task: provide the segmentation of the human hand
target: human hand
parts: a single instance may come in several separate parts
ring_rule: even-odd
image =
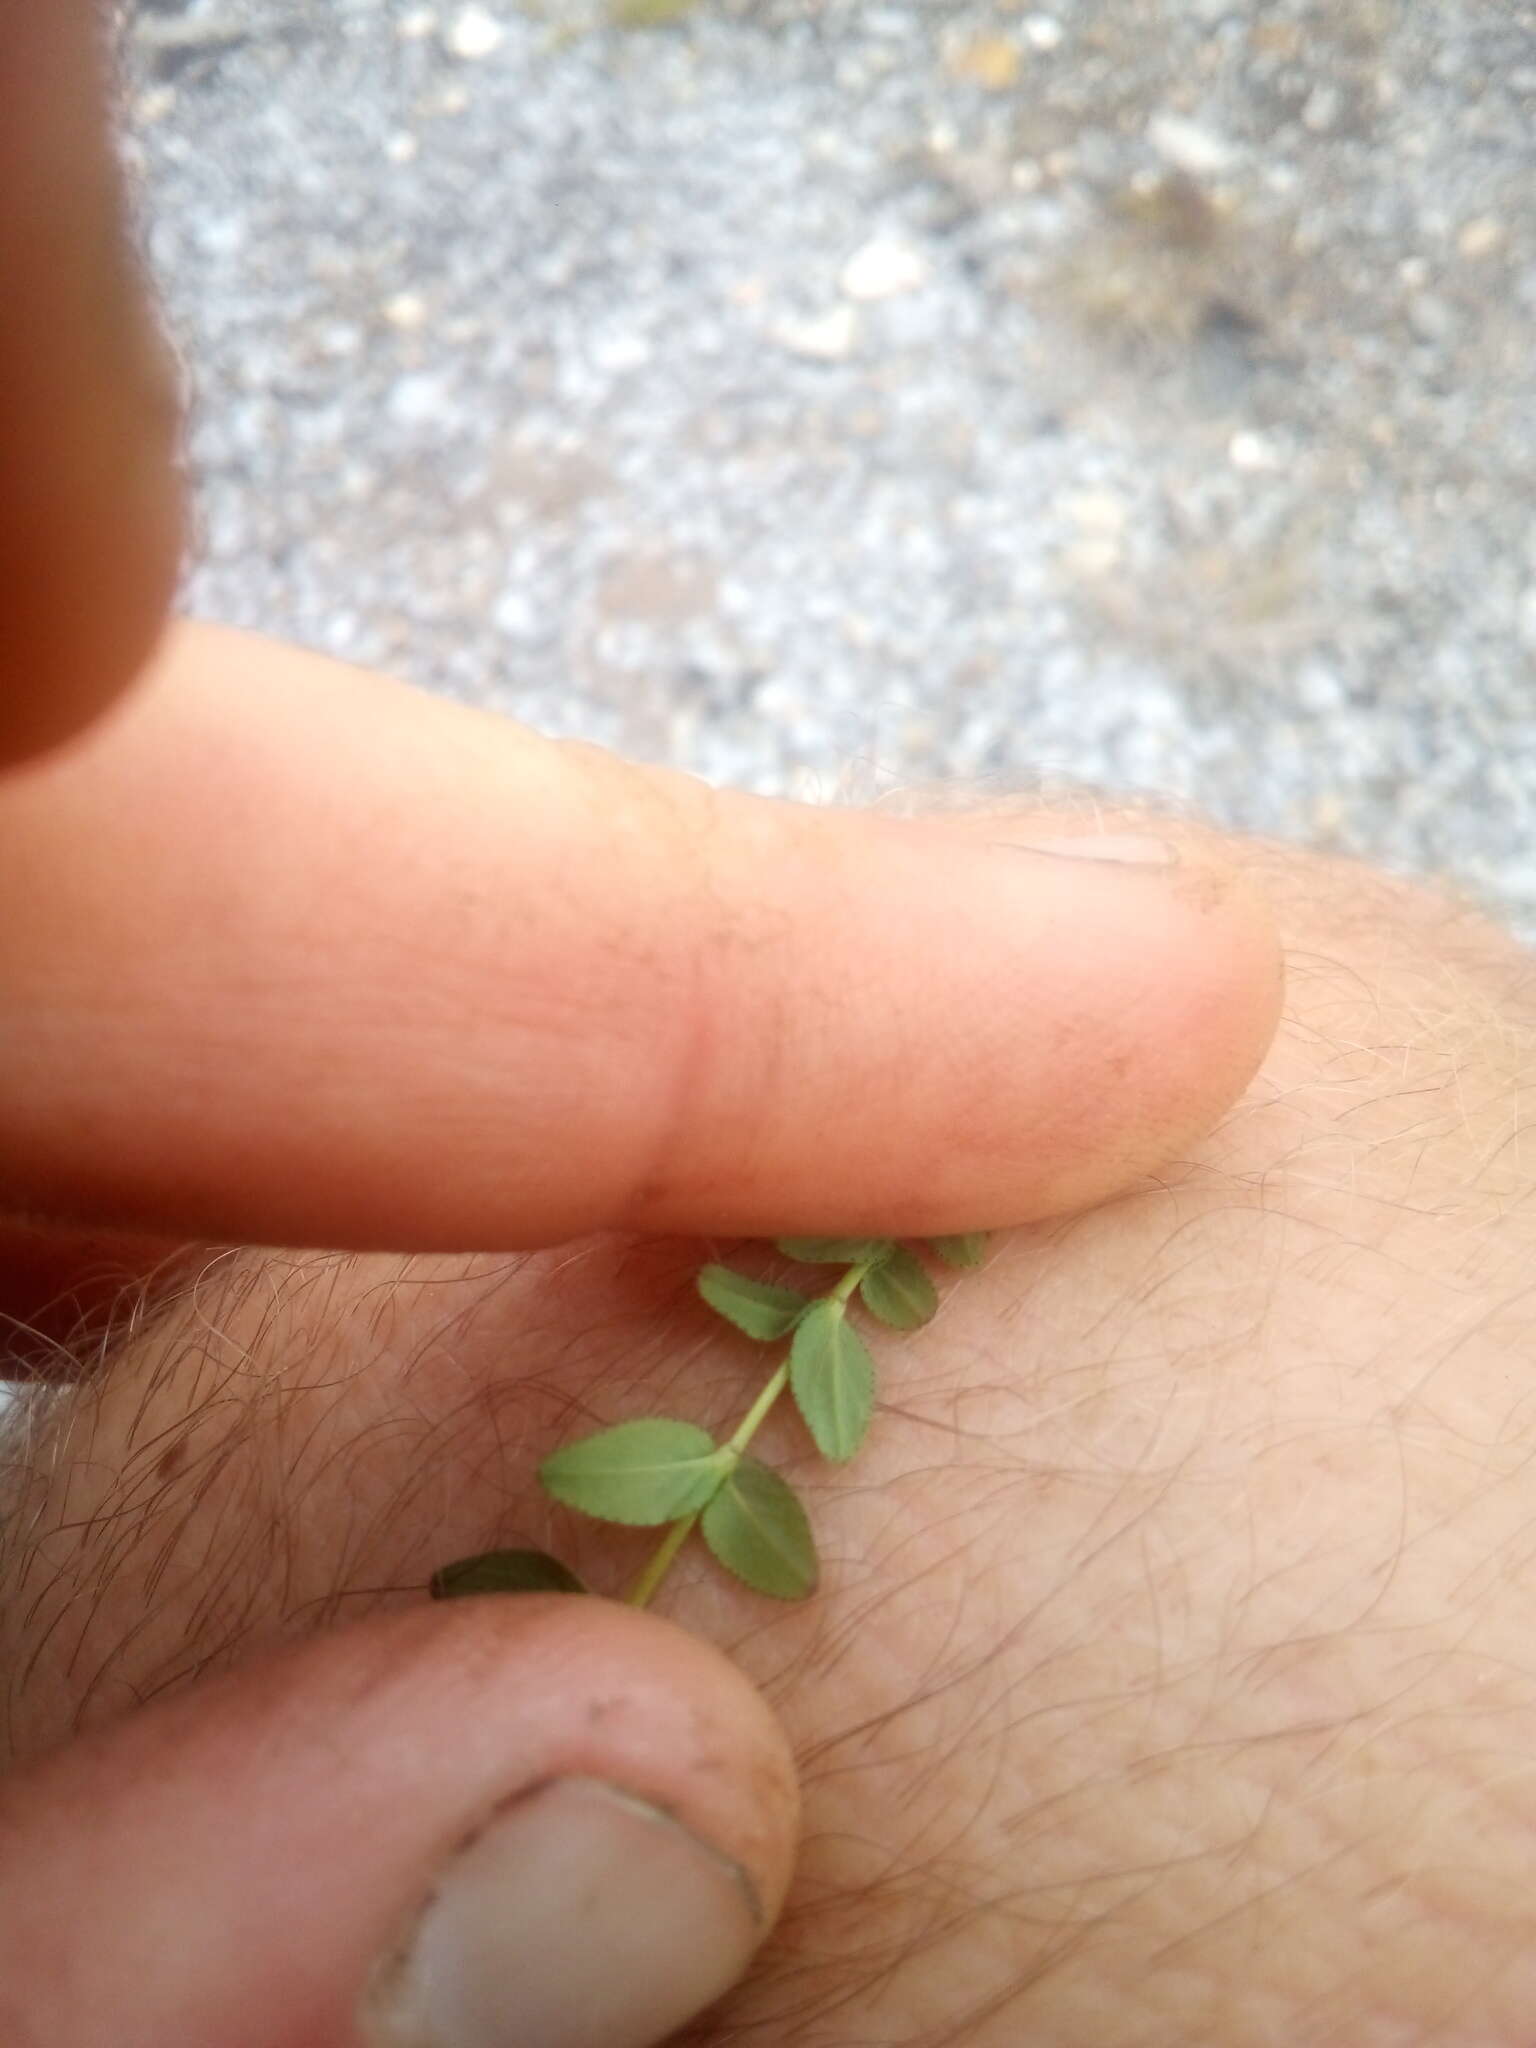
[[[1249,848],[1290,941],[1289,1009],[1274,1051],[1243,1105],[1158,1179],[1087,1215],[1010,1233],[925,1330],[883,1346],[885,1406],[858,1464],[832,1473],[771,1423],[819,1528],[828,1574],[817,1600],[782,1610],[686,1564],[668,1586],[671,1614],[726,1647],[781,1717],[804,1783],[805,1840],[785,1917],[750,1980],[691,2037],[703,2042],[1156,2048],[1521,2043],[1534,1997],[1528,1779],[1536,1732],[1532,1637],[1531,1164],[1522,1147],[1534,1017],[1530,957],[1466,910],[1361,870]],[[0,1913],[0,1975],[21,2041],[345,2041],[349,1999],[463,1814],[595,1741],[629,1740],[671,1690],[592,1656],[606,1602],[492,1598],[427,1612],[418,1589],[435,1563],[496,1541],[557,1539],[597,1584],[617,1579],[646,1539],[557,1519],[531,1482],[537,1458],[582,1418],[616,1420],[656,1393],[707,1423],[733,1413],[757,1357],[691,1297],[697,1245],[606,1236],[556,1253],[463,1261],[245,1255],[219,1262],[38,1428],[13,1480],[13,1534],[0,1576],[10,1737],[24,1755],[90,1731],[37,1766],[11,1824],[27,1854]],[[646,1753],[648,1790],[735,1853],[772,1897],[786,1842],[707,1804],[752,1782],[732,1704]],[[634,1859],[653,1954],[686,1958],[715,1936],[690,1898],[667,1917],[664,1888]],[[563,1721],[523,1681],[557,1656]],[[511,1923],[499,1979],[510,2010],[526,1957]],[[59,1936],[58,1901],[75,1900],[91,1935]],[[782,1800],[787,1779],[766,1743],[754,1769]],[[168,1957],[164,1926],[195,1929],[191,1959]],[[74,1957],[73,1979],[35,1967],[47,1944]]]
[[[823,812],[721,796],[244,636],[178,629],[145,669],[174,573],[178,522],[165,365],[117,238],[90,6],[59,0],[0,20],[0,77],[28,82],[0,149],[0,260],[17,320],[0,339],[0,962],[0,1272],[16,1325],[77,1288],[86,1247],[144,1262],[185,1241],[271,1240],[427,1251],[554,1244],[586,1230],[945,1231],[1059,1211],[1120,1189],[1209,1125],[1243,1085],[1267,1042],[1278,988],[1273,937],[1255,896],[1217,859],[1102,834],[1091,821],[944,820]],[[459,2041],[576,2039],[599,2048],[651,2040],[734,1978],[778,1909],[794,1839],[794,1784],[781,1733],[732,1666],[672,1628],[600,1602],[389,1616],[199,1684],[18,1771],[0,1794],[0,2014],[6,2042],[323,2044],[347,2041],[370,1968],[376,2039],[446,2041],[450,2023],[380,1962],[457,1848],[475,1839],[423,1924]],[[335,1426],[352,1448],[360,1410],[348,1397],[314,1436],[278,1430],[241,1474],[196,1435],[227,1400],[176,1371],[152,1391],[135,1342],[53,1412],[64,1492],[105,1476],[105,1411],[122,1397],[177,1416],[144,1481],[150,1502],[196,1501],[214,1550],[170,1593],[130,1522],[106,1512],[137,1562],[135,1638],[187,1676],[275,1639],[258,1617],[298,1584],[283,1561],[315,1448]],[[166,1688],[73,1632],[123,1624],[97,1557],[81,1574],[23,1474],[10,1525],[8,1744],[18,1761]],[[291,1324],[276,1348],[259,1312],[213,1376],[290,1418],[310,1343]],[[437,1455],[421,1474],[446,1542],[466,1464]],[[214,1264],[264,1290],[285,1261]],[[484,1282],[492,1264],[427,1287],[443,1303]],[[368,1484],[348,1452],[350,1513],[369,1519]],[[30,1354],[31,1370],[74,1371],[69,1356]]]
[[[433,745],[463,715],[344,673],[325,745],[312,748],[329,666],[244,645],[214,672],[225,701],[210,713],[202,645],[176,657],[100,735],[0,786],[0,874],[33,878],[0,894],[8,1059],[0,1099],[12,1193],[97,1222],[369,1243],[513,1245],[651,1218],[681,1230],[939,1230],[1094,1196],[1165,1154],[1233,1092],[1267,1035],[1274,988],[1270,937],[1249,893],[1196,853],[1162,866],[1031,851],[1015,821],[861,820],[709,796],[594,806],[550,829],[562,786],[651,789],[641,771],[559,751],[477,718],[474,746]],[[8,2039],[341,2042],[370,1942],[382,1944],[450,1847],[526,1786],[557,1774],[596,1777],[676,1813],[753,1874],[755,1914],[728,1913],[712,1946],[690,1926],[692,1973],[671,1949],[649,2003],[619,1944],[607,1967],[622,1996],[606,2030],[520,2039],[647,2041],[732,1979],[777,1907],[793,1837],[792,1781],[779,1738],[731,1666],[661,1625],[596,1602],[517,1614],[415,1615],[367,1647],[357,1635],[186,1699],[172,1735],[154,1718],[13,1785],[6,1876],[30,1897],[84,1902],[75,1877],[43,1878],[44,1841],[88,1855],[129,1947],[102,1946],[103,1914],[92,1908],[94,1978],[67,1937],[60,1966],[84,2005],[16,2009]],[[170,1610],[197,1669],[203,1625],[239,1634],[252,1564],[292,1586],[278,1514],[264,1537],[237,1515],[237,1552],[204,1558],[205,1621]],[[423,1470],[440,1559],[451,1554],[462,1456],[436,1446]],[[258,1492],[300,1500],[314,1440],[276,1442]],[[170,1808],[121,1807],[116,1865],[102,1828],[119,1795],[167,1778],[164,1744],[182,1759]],[[278,1408],[296,1355],[260,1341],[234,1379],[266,1378]],[[359,1656],[376,1696],[383,1669],[403,1672],[370,1735],[356,1721]],[[119,2000],[155,1955],[167,2001],[129,2022]],[[163,1930],[201,1900],[195,1984]],[[195,1458],[219,1517],[246,1488]],[[250,1942],[245,1912],[261,1897],[284,1959]],[[232,1799],[231,1743],[269,1771]],[[18,1627],[39,1620],[30,1570],[8,1595]],[[677,1895],[621,1844],[607,1861],[641,1870],[648,1900]],[[133,1705],[150,1687],[87,1678],[92,1697]],[[298,1886],[297,1871],[356,1910],[349,1927]],[[16,1647],[32,1706],[49,1695],[29,1642]],[[169,1499],[179,1455],[167,1439],[148,1487]],[[328,1832],[274,1841],[279,1812]],[[357,1759],[358,1776],[323,1784],[339,1746]],[[37,1998],[47,1985],[0,1969],[11,1996]],[[284,2013],[273,1973],[316,2001]],[[269,2033],[231,2034],[232,2016],[256,2009]],[[147,1635],[162,1597],[157,1579],[142,1588]],[[442,1391],[464,1386],[458,1359],[441,1357]],[[291,1950],[298,1924],[317,1946],[302,1968]],[[402,1830],[387,1855],[377,1802]],[[518,2023],[533,2025],[525,1963]],[[290,772],[312,804],[283,801]],[[358,770],[383,752],[389,778]]]

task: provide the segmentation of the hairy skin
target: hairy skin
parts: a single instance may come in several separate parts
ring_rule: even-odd
[[[717,2043],[1064,2045],[1522,2043],[1536,2008],[1536,1510],[1532,1164],[1523,1130],[1536,1005],[1532,960],[1464,907],[1349,867],[1253,849],[1289,932],[1289,1013],[1265,1073],[1217,1135],[1155,1185],[1086,1216],[1000,1239],[985,1272],[952,1283],[930,1329],[877,1341],[884,1401],[866,1452],[839,1471],[808,1455],[791,1418],[774,1419],[763,1445],[805,1492],[827,1565],[822,1595],[799,1609],[753,1599],[690,1558],[662,1598],[666,1612],[727,1647],[780,1711],[802,1763],[806,1836],[788,1912],[751,1980],[691,2037]],[[710,1425],[738,1415],[763,1359],[693,1301],[698,1243],[607,1239],[511,1260],[219,1254],[159,1312],[122,1333],[109,1369],[76,1393],[35,1389],[9,1442],[11,1512],[0,1576],[3,1739],[14,1757],[276,1640],[419,1599],[433,1565],[500,1540],[549,1541],[599,1586],[620,1587],[651,1540],[578,1523],[543,1505],[531,1480],[538,1456],[585,1425],[663,1408]]]

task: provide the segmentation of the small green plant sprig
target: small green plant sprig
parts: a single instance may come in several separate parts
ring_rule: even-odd
[[[665,1531],[626,1596],[630,1605],[647,1606],[695,1530],[718,1562],[753,1590],[788,1601],[813,1592],[820,1567],[805,1508],[783,1477],[749,1453],[753,1439],[782,1396],[789,1392],[820,1454],[836,1463],[852,1458],[867,1433],[874,1405],[875,1371],[868,1345],[848,1316],[855,1299],[878,1322],[897,1330],[913,1330],[930,1320],[939,1303],[932,1276],[913,1251],[889,1239],[784,1238],[776,1248],[798,1264],[844,1268],[833,1284],[818,1295],[757,1280],[721,1264],[705,1265],[696,1282],[702,1299],[743,1334],[759,1343],[790,1345],[733,1431],[721,1442],[693,1423],[661,1417],[624,1421],[554,1451],[538,1468],[542,1486],[557,1502],[598,1520]],[[522,1549],[486,1552],[442,1567],[429,1582],[433,1598],[448,1598],[483,1592],[586,1591],[574,1572],[543,1551]],[[975,1267],[984,1253],[983,1234],[928,1239],[932,1254],[952,1269]]]

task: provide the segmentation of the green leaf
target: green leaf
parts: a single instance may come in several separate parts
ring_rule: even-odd
[[[818,1576],[818,1561],[808,1519],[798,1499],[782,1477],[751,1457],[744,1457],[704,1510],[700,1525],[705,1542],[717,1560],[752,1589],[782,1599],[801,1599],[814,1590]]]
[[[907,1330],[919,1327],[932,1317],[938,1307],[938,1297],[932,1279],[916,1256],[904,1248],[897,1248],[889,1259],[865,1276],[860,1289],[863,1301],[869,1312],[891,1327]]]
[[[697,1279],[698,1291],[705,1302],[747,1336],[762,1342],[778,1341],[787,1335],[807,1308],[806,1298],[793,1290],[755,1281],[720,1264],[704,1266]]]
[[[473,1594],[539,1592],[585,1593],[586,1587],[563,1563],[546,1553],[532,1549],[490,1551],[456,1560],[434,1571],[429,1583],[430,1596],[441,1601]]]
[[[837,1462],[854,1455],[867,1431],[873,1406],[874,1364],[858,1332],[847,1322],[843,1302],[826,1299],[814,1303],[796,1328],[790,1358],[791,1387],[797,1404],[821,1454]]]
[[[658,1526],[694,1513],[708,1501],[732,1463],[731,1454],[717,1447],[707,1432],[689,1423],[657,1417],[623,1423],[564,1447],[547,1457],[539,1467],[540,1482],[555,1499],[595,1518],[635,1526]]]
[[[930,1248],[943,1263],[954,1268],[974,1268],[981,1264],[989,1234],[979,1232],[929,1239]]]
[[[825,1238],[816,1237],[794,1238],[777,1239],[777,1249],[786,1256],[802,1263],[851,1265],[867,1263],[883,1259],[895,1249],[890,1240]]]

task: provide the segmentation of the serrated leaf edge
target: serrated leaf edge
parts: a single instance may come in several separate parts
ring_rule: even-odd
[[[984,1231],[954,1234],[925,1240],[934,1255],[948,1268],[959,1271],[972,1270],[980,1265],[985,1254],[988,1236]]]
[[[790,1388],[798,1410],[821,1455],[834,1463],[844,1463],[858,1451],[867,1433],[873,1409],[874,1362],[862,1337],[847,1321],[843,1303],[824,1300],[812,1304],[796,1329],[790,1356]],[[805,1385],[815,1368],[810,1362],[808,1349],[802,1340],[805,1332],[813,1327],[812,1319],[816,1311],[827,1310],[826,1320],[835,1322],[861,1355],[868,1377],[871,1407],[854,1441],[845,1449],[830,1448],[806,1399]]]
[[[782,1476],[758,1460],[743,1456],[700,1515],[700,1531],[712,1555],[720,1565],[750,1589],[762,1596],[787,1601],[802,1599],[814,1592],[819,1582],[820,1563],[813,1532],[803,1504],[794,1490]],[[758,1584],[747,1576],[728,1558],[721,1555],[711,1531],[711,1512],[725,1497],[744,1468],[763,1474],[786,1495],[799,1513],[811,1559],[811,1577],[802,1590],[790,1593]]]
[[[788,1337],[812,1303],[796,1290],[757,1280],[720,1263],[712,1263],[702,1268],[696,1279],[696,1289],[704,1303],[740,1333],[757,1342],[778,1342]],[[788,1319],[781,1328],[767,1335],[749,1327],[709,1291],[720,1279],[740,1283],[744,1288],[761,1290],[764,1294],[778,1298]],[[754,1304],[771,1313],[775,1304],[772,1300]],[[789,1303],[795,1304],[791,1314]]]
[[[931,1276],[916,1255],[898,1247],[902,1260],[913,1275],[919,1276],[928,1289],[929,1298],[921,1314],[912,1319],[894,1317],[879,1305],[881,1286],[897,1290],[900,1284],[892,1275],[890,1268],[897,1261],[889,1260],[865,1276],[858,1291],[863,1305],[874,1318],[887,1327],[905,1332],[924,1327],[936,1314],[939,1303],[936,1289]]]
[[[734,1467],[734,1456],[699,1426],[670,1417],[642,1417],[609,1426],[562,1446],[539,1463],[538,1480],[548,1494],[565,1506],[592,1519],[629,1527],[660,1527],[700,1511]],[[711,1446],[708,1459],[701,1450],[697,1457],[679,1460],[678,1464],[699,1466],[699,1484],[680,1495],[679,1500],[657,1515],[648,1511],[640,1517],[573,1498],[567,1479],[553,1469],[561,1459],[604,1439],[641,1426],[663,1424],[687,1431]]]

